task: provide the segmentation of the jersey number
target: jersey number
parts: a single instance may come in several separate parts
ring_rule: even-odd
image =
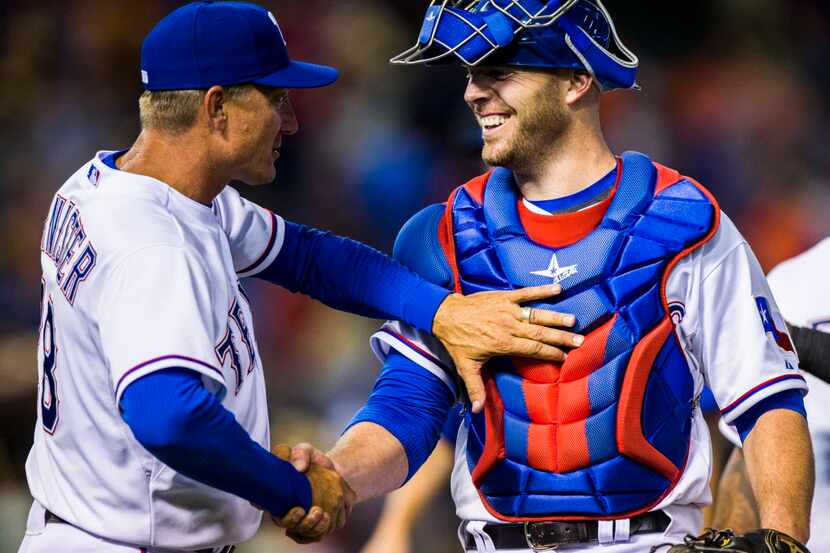
[[[52,302],[50,299],[46,304],[46,311],[42,327],[41,344],[43,351],[43,356],[40,405],[43,425],[45,430],[50,434],[54,434],[58,423],[58,407],[57,382],[55,377],[57,350],[55,339],[53,308]]]

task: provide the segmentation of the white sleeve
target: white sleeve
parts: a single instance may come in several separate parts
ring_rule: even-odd
[[[421,331],[405,323],[398,321],[387,321],[370,339],[371,349],[381,362],[385,362],[386,358],[391,350],[395,350],[437,377],[449,388],[454,397],[458,397],[454,365],[448,353],[439,340],[430,334]]]
[[[806,383],[797,369],[798,361],[785,324],[772,295],[762,270],[752,251],[728,219],[723,217],[720,240],[729,243],[729,248],[714,246],[709,249],[709,260],[704,253],[699,285],[696,350],[706,380],[713,392],[725,422],[730,423],[764,398],[788,389],[807,390]]]
[[[272,212],[244,198],[232,187],[227,186],[215,201],[215,207],[222,227],[227,235],[236,272],[241,277],[253,276],[267,267],[275,260],[283,244],[285,228],[284,220]]]
[[[102,350],[108,362],[117,404],[127,386],[136,380],[155,371],[175,367],[187,368],[202,374],[206,387],[221,397],[225,391],[225,381],[214,350],[219,323],[225,312],[215,314],[213,306],[225,305],[225,301],[215,297],[215,289],[202,264],[188,250],[176,245],[153,245],[134,252],[117,264],[107,280],[98,305]]]

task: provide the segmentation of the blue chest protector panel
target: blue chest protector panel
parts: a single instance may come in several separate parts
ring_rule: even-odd
[[[458,189],[450,206],[455,257],[449,261],[464,294],[561,282],[563,294],[534,306],[577,315],[577,331],[587,336],[584,346],[572,352],[563,364],[534,363],[510,358],[496,358],[484,368],[489,397],[483,414],[469,415],[468,463],[483,502],[490,512],[502,520],[621,518],[650,509],[673,488],[683,468],[689,448],[694,399],[691,373],[674,334],[661,285],[672,261],[704,243],[716,225],[718,208],[698,186],[683,177],[654,196],[658,170],[646,156],[632,152],[624,154],[621,180],[604,218],[591,233],[569,247],[551,248],[532,241],[523,228],[517,208],[518,194],[511,172],[496,168],[485,186],[482,206],[464,187]]]

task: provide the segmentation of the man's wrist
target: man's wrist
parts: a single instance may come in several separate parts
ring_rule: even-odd
[[[810,530],[809,523],[803,521],[795,520],[790,512],[781,511],[767,515],[760,516],[761,527],[775,530],[788,535],[803,544],[809,540]]]
[[[311,508],[312,504],[313,491],[311,482],[307,475],[295,469],[291,463],[277,458],[280,463],[288,466],[282,472],[287,475],[290,475],[291,487],[296,501],[292,507],[297,506],[301,507],[307,512]],[[271,513],[275,515],[283,516],[286,513]]]
[[[421,285],[414,289],[410,290],[404,301],[403,310],[403,320],[422,331],[432,333],[436,316],[442,304],[453,292],[427,281],[423,281]]]

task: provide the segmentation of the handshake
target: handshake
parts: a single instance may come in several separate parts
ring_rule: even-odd
[[[272,453],[279,458],[292,463],[295,468],[306,475],[311,485],[312,495],[311,507],[307,513],[302,507],[294,507],[281,518],[272,517],[273,522],[278,526],[286,529],[286,535],[298,543],[305,544],[319,541],[328,534],[343,527],[356,500],[356,494],[336,470],[332,461],[321,451],[306,443],[300,443],[293,448],[283,443],[272,448]]]

